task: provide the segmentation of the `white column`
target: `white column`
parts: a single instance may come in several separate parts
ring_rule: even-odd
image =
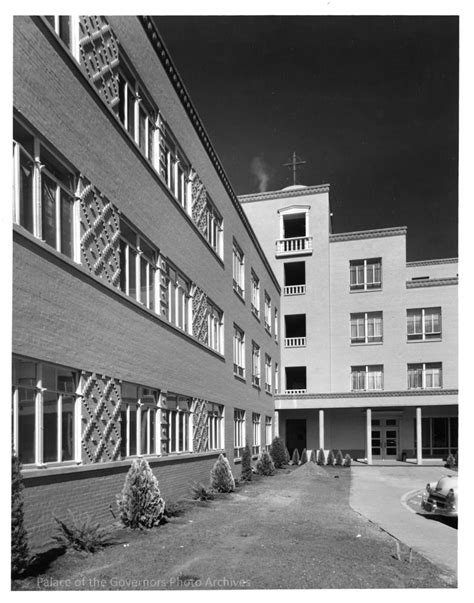
[[[370,465],[372,464],[372,433],[371,435],[372,429],[372,413],[371,408],[367,408],[366,413],[366,452],[367,464]]]
[[[421,419],[422,419],[421,407],[416,407],[416,424],[417,446],[416,454],[417,460],[417,464],[420,465],[422,464],[422,423]]]
[[[324,410],[320,409],[319,412],[319,448],[324,450]]]
[[[279,413],[278,411],[274,411],[274,437],[279,436]]]

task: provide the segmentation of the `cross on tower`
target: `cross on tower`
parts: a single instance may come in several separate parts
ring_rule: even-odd
[[[296,185],[296,173],[297,167],[307,163],[306,162],[301,160],[296,156],[296,152],[293,152],[293,157],[291,162],[284,164],[285,167],[288,167],[292,168],[293,174],[293,185]]]

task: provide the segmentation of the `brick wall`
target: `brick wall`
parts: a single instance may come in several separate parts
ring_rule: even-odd
[[[121,493],[130,462],[120,463],[80,470],[74,468],[66,473],[43,475],[33,471],[24,471],[25,522],[32,548],[36,550],[47,548],[55,528],[53,515],[68,519],[68,508],[75,514],[87,513],[104,525],[110,524],[115,521],[110,509],[117,515],[116,496]],[[171,458],[148,461],[155,475],[159,481],[160,491],[165,501],[176,501],[178,498],[188,496],[191,482],[200,482],[208,486],[210,479],[210,471],[218,455],[213,453],[184,459]]]

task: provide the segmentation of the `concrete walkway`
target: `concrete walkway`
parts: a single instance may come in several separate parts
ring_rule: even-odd
[[[402,504],[402,498],[408,493],[424,489],[427,483],[454,472],[443,467],[423,466],[375,466],[353,465],[352,470],[352,481],[350,501],[352,508],[437,565],[457,573],[457,529],[438,521],[414,513]]]

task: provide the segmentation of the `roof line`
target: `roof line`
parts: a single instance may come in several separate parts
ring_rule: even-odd
[[[157,27],[150,16],[139,16],[138,18],[144,29],[177,94],[183,106],[214,167],[236,210],[248,232],[253,243],[278,292],[281,293],[281,287],[248,219],[243,210],[221,163],[213,147],[209,137],[178,72],[159,32]]]
[[[433,259],[408,262],[406,263],[407,267],[412,267],[432,265],[443,264],[449,264],[458,263],[458,257],[453,257],[451,258]]]
[[[263,201],[270,199],[293,197],[297,197],[321,193],[329,192],[330,186],[329,184],[320,184],[322,185],[309,186],[304,188],[292,189],[284,189],[276,191],[268,191],[242,195],[238,196],[240,203],[245,203]]]
[[[400,226],[398,227],[393,227],[378,229],[332,234],[329,235],[329,242],[335,242],[371,238],[406,235],[407,231],[407,226]]]

